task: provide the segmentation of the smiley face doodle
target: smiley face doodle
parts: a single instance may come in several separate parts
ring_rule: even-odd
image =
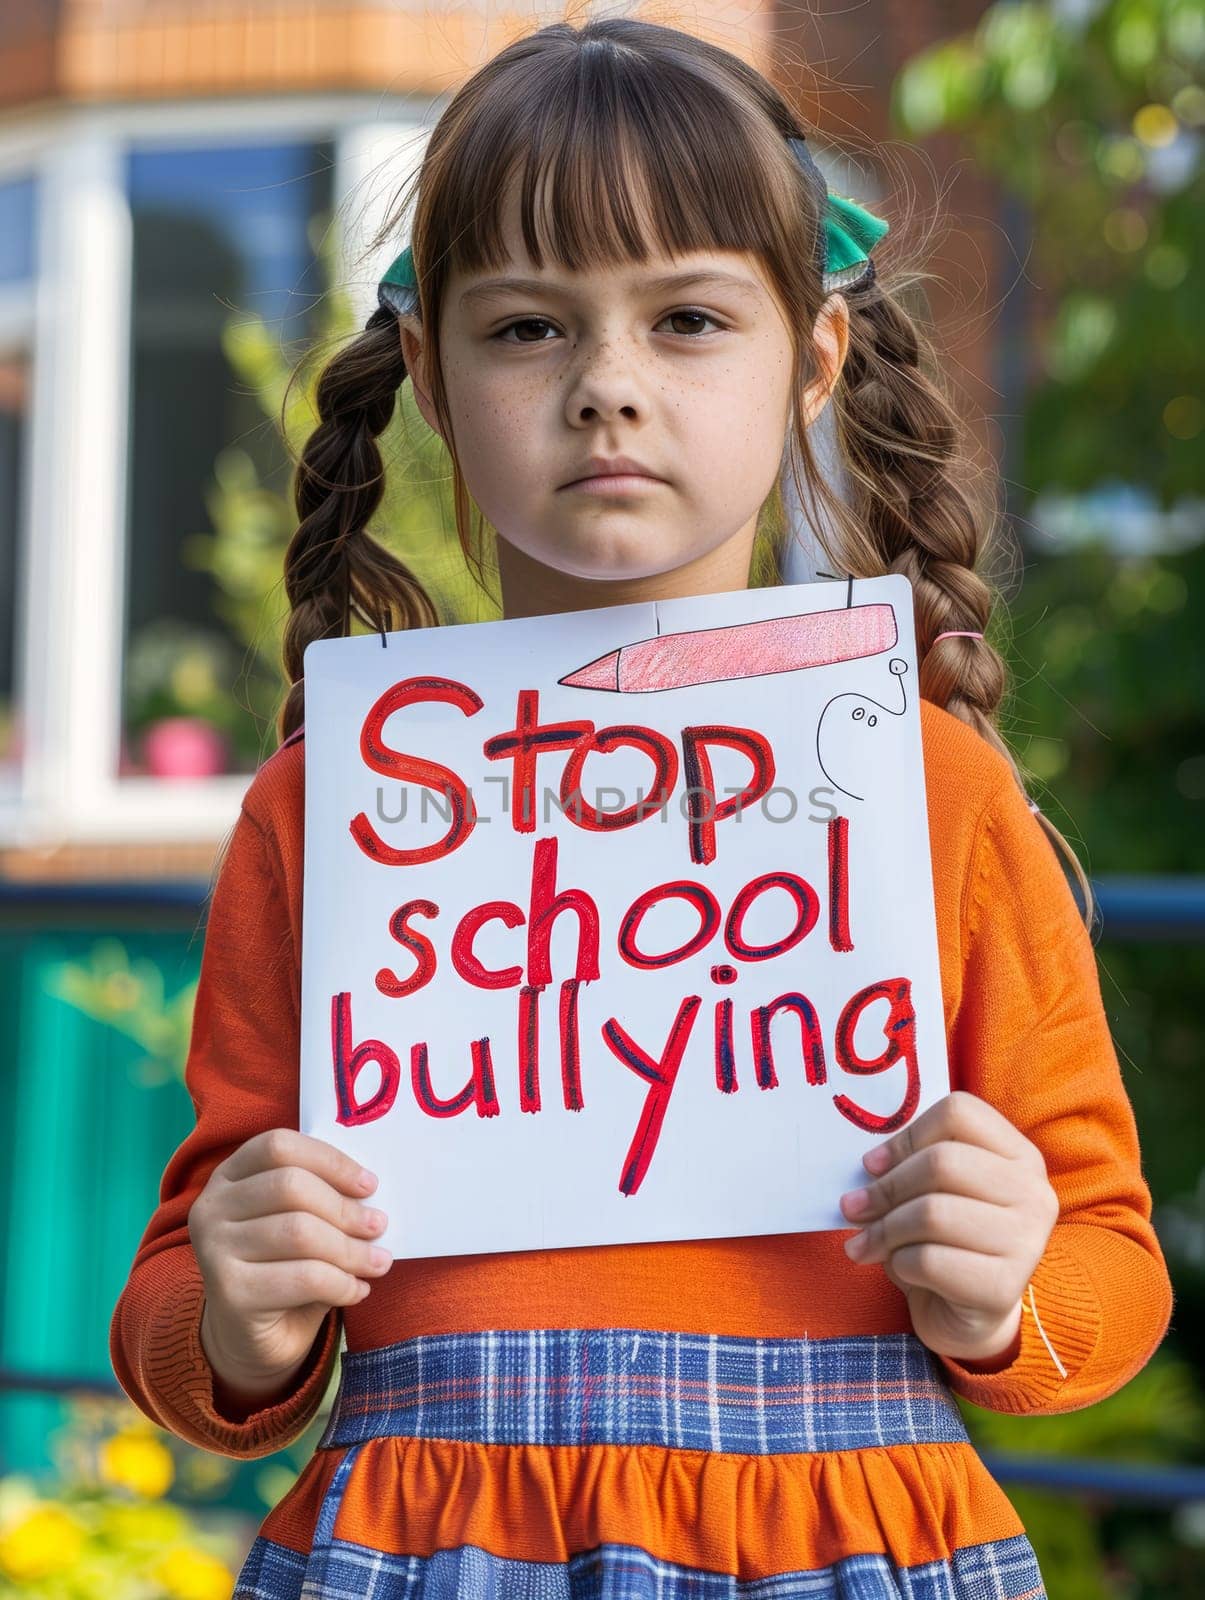
[[[864,800],[890,765],[892,757],[892,730],[902,724],[892,719],[901,719],[908,704],[902,678],[909,668],[904,660],[893,657],[888,666],[900,689],[900,705],[896,710],[855,691],[836,696],[825,706],[818,723],[816,739],[818,764],[833,786],[852,798]]]

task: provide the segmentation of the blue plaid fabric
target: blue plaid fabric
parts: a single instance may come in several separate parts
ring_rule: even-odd
[[[318,1448],[357,1443],[389,1433],[503,1444],[655,1444],[666,1448],[766,1454],[854,1449],[914,1442],[967,1441],[968,1433],[934,1356],[913,1334],[790,1340],[609,1328],[498,1331],[414,1338],[399,1344],[344,1354],[338,1400]]]
[[[343,1543],[324,1547],[316,1561],[265,1542],[249,1559],[234,1595],[274,1600],[352,1599],[376,1600],[510,1600],[1000,1600],[1046,1600],[1029,1539],[1020,1537],[963,1548],[947,1562],[900,1568],[879,1554],[855,1555],[825,1568],[793,1572],[750,1581],[661,1563],[641,1549],[609,1543],[557,1565],[500,1558],[472,1546],[437,1552],[429,1558],[397,1557]]]
[[[345,1485],[359,1457],[378,1438],[400,1435],[506,1445],[646,1444],[672,1450],[766,1455],[851,1450],[929,1442],[968,1442],[967,1431],[935,1357],[912,1333],[827,1339],[768,1339],[631,1329],[548,1329],[423,1336],[373,1350],[342,1353],[340,1389],[318,1449],[340,1449],[343,1455],[325,1494],[308,1557],[259,1535],[235,1584],[234,1600],[566,1600],[821,1600],[1046,1600],[1033,1548],[1025,1536],[968,1544],[939,1561],[904,1568],[879,1552],[853,1553],[829,1566],[750,1579],[663,1562],[638,1546],[607,1542],[557,1563],[518,1560],[465,1544],[426,1556],[392,1554],[335,1538],[334,1525]]]

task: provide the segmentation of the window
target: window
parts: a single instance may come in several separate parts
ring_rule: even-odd
[[[37,191],[34,178],[0,181],[0,776],[13,783],[21,762],[24,737],[20,709],[18,609],[22,578],[31,375],[32,297],[36,266]]]
[[[36,184],[33,178],[22,179],[0,183],[0,285],[22,284],[31,281],[35,274]]]
[[[270,719],[281,691],[270,646],[284,601],[250,621],[197,553],[197,536],[212,535],[219,480],[224,487],[220,511],[254,519],[257,491],[288,500],[291,466],[272,415],[277,393],[267,395],[267,407],[224,352],[229,325],[262,318],[273,359],[290,370],[313,330],[316,305],[326,289],[315,254],[332,204],[334,149],[328,141],[223,146],[134,148],[127,156],[126,181],[132,220],[131,337],[122,775],[197,776],[253,771],[271,744]]]

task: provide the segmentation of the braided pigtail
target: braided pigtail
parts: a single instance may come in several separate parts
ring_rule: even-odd
[[[832,397],[843,460],[851,481],[851,519],[841,518],[851,572],[903,572],[913,585],[921,695],[970,725],[1008,760],[1022,793],[1028,793],[1024,774],[998,729],[999,709],[1009,687],[1007,663],[987,639],[956,635],[987,633],[997,592],[982,566],[996,527],[994,508],[977,502],[972,492],[974,453],[959,412],[928,373],[940,371],[931,344],[899,301],[882,288],[871,269],[868,282],[848,292],[849,336],[846,360]],[[1062,833],[1029,801],[1039,821],[1068,864],[1082,896],[1084,920],[1091,929],[1095,915],[1094,897],[1086,874]]]
[[[380,306],[367,321],[364,332],[325,365],[315,386],[319,424],[308,438],[295,470],[293,494],[299,522],[284,558],[284,580],[291,608],[284,630],[283,663],[290,686],[276,722],[281,742],[300,726],[304,717],[303,657],[312,641],[348,635],[353,614],[372,630],[432,626],[440,621],[433,602],[415,575],[366,531],[368,522],[380,503],[384,484],[383,462],[376,440],[391,420],[406,371],[396,316]]]

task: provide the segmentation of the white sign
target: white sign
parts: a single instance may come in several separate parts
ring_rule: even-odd
[[[398,1258],[849,1227],[837,1196],[865,1179],[859,1157],[949,1091],[921,747],[911,584],[898,576],[759,589],[546,616],[314,642],[305,652],[306,766],[300,1128],[345,1150],[381,1177],[373,1199],[391,1218],[381,1242]]]

